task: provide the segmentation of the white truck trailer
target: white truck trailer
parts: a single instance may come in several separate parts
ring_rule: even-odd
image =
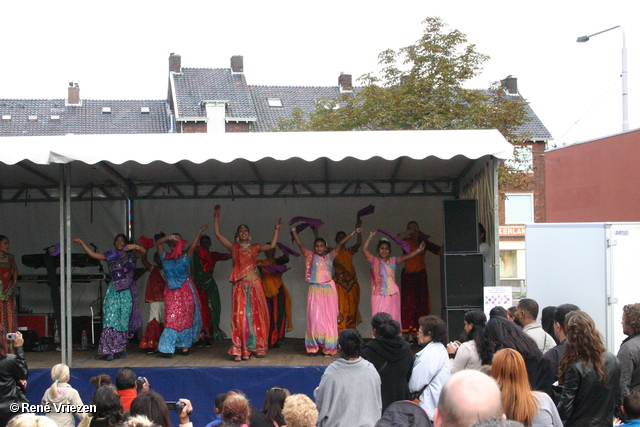
[[[640,222],[627,223],[539,223],[526,225],[526,271],[527,297],[536,300],[542,308],[548,306],[557,306],[564,303],[573,303],[591,315],[603,337],[608,350],[616,355],[624,336],[621,324],[623,307],[627,304],[640,302]]]

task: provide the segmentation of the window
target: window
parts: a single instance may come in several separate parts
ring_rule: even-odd
[[[528,173],[533,173],[533,166],[532,147],[529,145],[525,145],[523,146],[514,146],[514,159],[508,160],[506,162],[508,166],[514,169],[519,172]]]
[[[150,108],[148,107],[141,107],[141,111],[140,109],[141,114],[150,114]]]
[[[267,102],[269,107],[278,107],[282,108],[283,106],[282,102],[280,98],[267,98]]]
[[[529,193],[519,193],[515,194],[506,194],[507,199],[505,201],[505,224],[522,224],[534,222],[533,207],[534,206],[533,199],[533,194]]]
[[[102,107],[102,114],[110,114],[111,112],[111,107]]]
[[[2,120],[5,121],[11,121],[12,117],[11,115],[2,115]]]
[[[50,121],[58,121],[62,118],[61,117],[60,115],[51,115],[50,119],[52,120]]]
[[[38,119],[38,115],[29,115],[28,118],[29,121],[37,121]]]
[[[505,279],[514,278],[518,278],[517,250],[500,250],[500,278]]]

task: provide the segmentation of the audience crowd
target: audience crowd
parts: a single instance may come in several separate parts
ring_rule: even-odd
[[[272,427],[431,426],[444,427],[501,426],[562,427],[585,426],[640,425],[640,303],[627,305],[623,308],[622,329],[626,336],[616,356],[608,352],[592,318],[572,303],[542,309],[542,319],[538,321],[539,307],[533,299],[522,299],[516,307],[492,309],[488,318],[479,310],[465,312],[463,325],[448,325],[463,330],[460,340],[450,341],[447,326],[439,317],[431,315],[420,317],[417,337],[420,348],[415,355],[410,345],[402,336],[400,325],[387,313],[378,313],[371,318],[374,338],[365,344],[357,329],[345,329],[338,336],[339,357],[327,367],[311,398],[276,386],[266,391],[262,408],[254,409],[245,395],[237,389],[210,397],[215,417],[205,426]],[[103,374],[90,379],[96,389],[91,398],[81,396],[71,385],[69,368],[61,363],[51,369],[52,383],[38,403],[49,408],[43,415],[11,411],[12,404],[24,402],[28,371],[22,348],[23,338],[17,333],[12,344],[0,339],[0,427],[171,427],[170,410],[178,413],[181,427],[193,427],[189,417],[194,409],[189,399],[167,402],[130,368],[120,368],[113,385],[110,377]],[[58,413],[55,409],[61,404],[82,406],[84,400],[94,407],[91,413]]]

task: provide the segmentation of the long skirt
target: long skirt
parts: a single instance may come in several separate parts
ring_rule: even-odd
[[[358,324],[362,322],[362,319],[359,311],[360,293],[360,287],[357,278],[352,285],[348,289],[343,285],[336,283],[336,287],[338,299],[339,312],[338,319],[338,330],[339,332],[345,329],[355,329]]]
[[[99,341],[98,354],[105,355],[113,355],[125,351],[128,343],[128,334],[130,321],[130,317],[133,305],[131,291],[127,289],[117,292],[111,282],[104,297],[103,308],[103,330]]]
[[[203,319],[203,331],[207,331],[211,341],[216,342],[226,338],[226,334],[220,329],[221,305],[219,292],[217,284],[212,277],[208,282],[198,284],[197,288],[199,296]]]
[[[167,286],[164,293],[165,305],[165,327],[162,333],[158,346],[158,350],[163,353],[174,353],[176,348],[187,349],[197,340],[202,327],[202,319],[196,289],[190,277],[183,285],[179,288],[172,290]]]
[[[382,295],[372,294],[371,298],[372,310],[372,316],[380,312],[384,312],[390,314],[393,320],[394,320],[401,324],[400,294],[397,292],[392,295]]]
[[[310,283],[307,300],[307,327],[305,337],[305,345],[307,353],[316,353],[321,349],[325,354],[334,355],[337,353],[338,330],[337,317],[339,312],[338,307],[338,301],[335,284],[332,279],[330,282],[322,284]]]
[[[234,285],[232,295],[232,307],[231,324],[232,346],[227,353],[234,356],[240,356],[244,359],[248,359],[252,353],[260,357],[266,354],[268,346],[269,323],[267,302],[265,297],[261,279],[257,279],[251,282],[238,281]]]
[[[4,300],[0,300],[0,324],[4,325],[5,331],[14,333],[18,331],[18,319],[17,314],[16,299],[13,294]],[[0,286],[2,286],[1,282]]]
[[[164,311],[164,301],[157,301],[149,304],[150,309],[149,320],[144,334],[139,344],[139,348],[144,349],[152,349],[157,350],[163,327]]]
[[[427,273],[424,269],[417,272],[407,273],[403,270],[401,277],[401,300],[402,322],[402,331],[406,333],[416,333],[419,327],[419,318],[430,314],[431,304],[428,285]]]
[[[286,311],[287,290],[283,284],[278,290],[278,294],[273,297],[266,299],[268,308],[270,328],[269,329],[269,339],[268,344],[272,346],[278,343],[279,340],[284,339],[288,321]]]

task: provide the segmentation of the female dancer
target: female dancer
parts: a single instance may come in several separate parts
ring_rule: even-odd
[[[157,252],[154,255],[154,265],[147,260],[146,253],[141,257],[141,261],[149,273],[145,294],[145,302],[150,303],[149,320],[145,332],[139,344],[139,348],[146,349],[147,354],[153,354],[158,352],[158,346],[163,326],[164,312],[164,291],[167,283],[162,272],[162,262]]]
[[[72,239],[73,242],[80,244],[87,254],[94,259],[107,261],[111,278],[103,303],[103,329],[99,343],[98,354],[107,356],[106,360],[112,360],[117,353],[120,358],[127,358],[126,349],[128,341],[128,332],[140,328],[141,324],[140,312],[137,301],[132,290],[136,285],[133,277],[136,263],[136,258],[146,252],[145,248],[136,244],[128,244],[126,236],[119,233],[114,240],[114,249],[103,253],[96,253],[87,246],[81,238]]]
[[[244,224],[237,228],[235,243],[232,243],[220,233],[220,205],[215,205],[214,210],[214,232],[219,241],[231,252],[234,263],[230,281],[234,283],[231,321],[232,347],[228,350],[236,362],[265,355],[268,347],[269,322],[267,305],[261,280],[256,271],[256,264],[258,253],[275,248],[282,222],[280,218],[276,222],[271,243],[264,245],[258,243],[250,244],[250,229]]]
[[[4,325],[6,332],[14,332],[18,331],[18,327],[17,310],[14,290],[17,284],[18,270],[14,256],[8,253],[9,249],[9,240],[5,235],[0,235],[0,278],[1,282],[0,295],[0,324]]]
[[[372,297],[371,296],[372,312],[372,316],[380,312],[389,313],[393,319],[399,323],[401,322],[400,295],[398,287],[395,281],[395,274],[396,266],[424,251],[426,243],[422,242],[419,247],[407,254],[397,257],[390,257],[391,249],[390,243],[386,238],[381,239],[378,243],[377,249],[379,257],[373,256],[369,251],[369,247],[371,240],[378,230],[371,230],[370,234],[365,243],[363,249],[364,258],[371,264],[370,276]]]
[[[338,298],[339,309],[338,326],[338,333],[345,329],[355,329],[362,320],[359,310],[360,292],[360,287],[353,262],[353,256],[358,250],[362,243],[362,235],[358,233],[356,243],[349,248],[343,247],[336,256],[334,262],[334,269],[333,280],[335,281]],[[335,240],[336,244],[346,237],[345,231],[341,231],[336,234]],[[361,227],[361,222],[358,218],[355,228],[357,229]]]
[[[189,265],[198,244],[203,231],[207,229],[208,225],[203,225],[198,231],[194,239],[184,254],[182,250],[184,242],[178,234],[162,237],[156,241],[157,251],[162,261],[165,278],[167,282],[164,293],[165,307],[165,327],[160,338],[158,349],[162,357],[172,357],[177,348],[181,350],[179,354],[185,356],[189,355],[189,349],[193,343],[197,341],[199,333],[202,327],[202,320],[198,297],[193,281],[188,273]],[[164,250],[164,243],[168,243],[173,252],[167,254]]]
[[[339,312],[337,295],[335,283],[332,279],[334,259],[346,243],[353,235],[363,230],[357,229],[342,239],[333,250],[327,253],[326,240],[317,237],[314,242],[314,251],[308,250],[303,244],[294,226],[289,223],[292,235],[305,258],[305,278],[310,285],[307,300],[307,328],[305,336],[305,345],[307,353],[312,356],[316,355],[321,348],[325,355],[335,355],[337,351],[338,332],[337,321]]]
[[[216,342],[226,338],[225,334],[219,327],[220,323],[221,303],[217,284],[213,276],[215,266],[218,261],[225,261],[231,259],[231,254],[227,253],[222,253],[210,250],[212,244],[210,236],[205,235],[200,238],[200,244],[197,250],[198,256],[194,257],[193,264],[192,274],[197,290],[202,311],[203,329],[197,345],[202,346],[211,347],[212,341]]]
[[[410,341],[413,341],[419,327],[419,318],[430,313],[431,303],[429,295],[428,280],[424,256],[424,254],[413,258],[405,264],[401,276],[401,307],[403,315],[402,320],[402,331],[407,334]],[[421,232],[416,221],[410,221],[407,226],[407,231],[398,235],[398,237],[408,242],[410,246],[410,251],[414,251],[419,245],[422,240],[426,244],[425,248],[436,255],[441,255],[441,247],[429,241],[427,236]]]
[[[285,331],[292,331],[291,298],[289,292],[282,279],[283,272],[277,270],[269,267],[278,265],[283,266],[289,262],[289,257],[286,253],[275,259],[275,248],[265,252],[266,259],[257,260],[257,264],[260,269],[263,286],[268,307],[270,325],[268,342],[269,346],[276,348],[279,347],[278,341],[284,339]]]

